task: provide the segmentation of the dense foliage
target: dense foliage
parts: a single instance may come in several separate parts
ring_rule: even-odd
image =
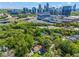
[[[34,26],[34,23],[21,22],[17,23],[12,23],[4,25],[0,25],[0,49],[3,49],[1,50],[0,51],[0,55],[1,57],[4,52],[10,50],[8,51],[13,50],[14,52],[13,51],[14,56],[21,56],[19,57],[24,56],[29,56],[27,55],[31,52],[32,46],[34,46],[36,44],[40,44],[44,46],[46,50],[46,51],[45,53],[41,53],[41,54],[37,52],[30,56],[47,56],[45,57],[49,56],[47,57],[58,56],[79,56],[79,40],[77,40],[74,42],[71,41],[67,39],[65,40],[61,39],[64,37],[62,36],[68,36],[72,35],[79,34],[79,31],[76,31],[72,29],[72,30],[60,28],[61,29],[57,29],[51,28],[53,29],[43,28],[39,28],[39,26],[37,27],[38,26]],[[7,47],[8,49],[9,50],[4,50],[3,46],[4,47]],[[46,24],[45,26],[47,26]]]
[[[71,11],[71,16],[79,16],[79,11],[73,11],[72,13]]]

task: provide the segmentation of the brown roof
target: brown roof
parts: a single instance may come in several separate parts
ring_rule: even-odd
[[[36,46],[32,46],[34,47],[32,48],[34,52],[38,52],[42,47],[42,45],[34,45]]]

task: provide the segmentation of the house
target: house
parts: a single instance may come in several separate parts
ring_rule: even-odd
[[[34,45],[32,48],[32,51],[35,52],[45,53],[46,52],[45,48],[41,45],[37,44],[38,45]]]

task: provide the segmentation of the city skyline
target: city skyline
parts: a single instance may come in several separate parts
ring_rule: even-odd
[[[37,8],[40,3],[43,8],[44,6],[47,2],[0,2],[0,9],[11,8],[16,9],[14,8],[19,9],[20,9],[25,7],[31,9],[29,8],[36,7]],[[76,8],[78,8],[79,8],[78,6],[79,4],[79,2],[48,2],[50,7],[54,7],[52,6],[56,7],[65,6],[74,6],[72,5],[76,4]]]

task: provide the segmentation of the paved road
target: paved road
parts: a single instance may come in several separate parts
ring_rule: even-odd
[[[50,26],[39,26],[39,28],[44,28],[53,29],[51,28],[56,29],[60,29],[60,28],[69,29],[79,30],[79,28],[75,27],[76,28],[71,27],[67,27],[67,28],[66,27],[62,27]],[[27,21],[29,22],[40,23],[53,24],[53,23],[46,22],[41,20],[37,20],[37,18],[35,17],[28,17],[31,19]],[[10,15],[9,17],[11,18]],[[1,25],[2,25],[2,24],[1,23]]]
[[[36,27],[43,28],[54,29],[58,29],[62,28],[67,29],[79,30],[79,28],[75,28],[77,27],[73,28],[69,27],[71,28],[67,27],[69,28],[62,27],[50,26],[38,26]]]

